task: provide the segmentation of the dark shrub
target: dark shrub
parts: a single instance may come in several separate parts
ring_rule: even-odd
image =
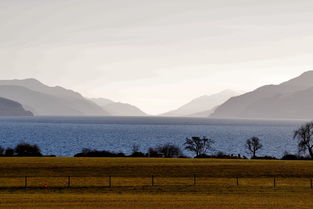
[[[81,153],[75,154],[74,157],[122,157],[126,156],[122,153],[118,153],[118,154],[103,150],[104,151],[93,150],[85,148],[83,148]]]
[[[228,154],[221,152],[216,153],[218,154],[212,155],[208,155],[204,154],[200,155],[197,157],[195,158],[210,158],[225,159],[243,159],[240,154],[236,155],[232,154]]]
[[[179,147],[176,146],[171,144],[167,144],[163,145],[159,145],[156,149],[160,155],[161,154],[163,157],[168,158],[176,158],[181,156],[182,154],[182,153]]]
[[[17,156],[26,156],[30,157],[31,156],[42,156],[40,148],[35,144],[33,145],[25,143],[20,143],[22,144],[18,144],[14,150]]]
[[[205,154],[201,154],[197,156],[194,157],[197,158],[214,158],[212,157],[214,156]]]
[[[280,159],[283,160],[298,160],[298,156],[296,155],[290,154],[286,154]]]
[[[140,149],[139,145],[134,144],[132,147],[132,154],[128,157],[145,157],[146,156],[145,153],[141,152],[140,153]]]
[[[14,156],[14,149],[12,148],[7,148],[5,151],[4,155],[7,157],[11,157]]]
[[[134,152],[129,156],[132,157],[146,157],[145,153],[139,152]]]
[[[277,158],[272,156],[263,156],[259,157],[254,157],[250,159],[257,159],[270,160],[277,160]]]
[[[119,157],[125,157],[125,154],[121,152],[119,153],[117,153],[116,156]]]
[[[156,157],[154,158],[158,157],[162,157],[162,155],[158,153],[158,151],[154,148],[150,147],[148,150],[148,154],[147,152],[149,158],[150,157]]]
[[[1,146],[0,147],[0,156],[3,156],[4,154],[5,149]]]
[[[161,145],[160,145],[154,148],[150,147],[148,150],[148,154],[147,152],[148,157],[158,157],[173,158],[177,158],[183,156],[183,154],[179,147],[176,146],[168,143],[169,144]]]

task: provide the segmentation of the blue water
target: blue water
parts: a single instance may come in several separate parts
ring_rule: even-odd
[[[214,147],[215,151],[221,151],[230,154],[236,154],[247,155],[244,146],[246,139],[253,136],[257,136],[262,140],[263,146],[258,155],[269,155],[279,157],[286,151],[293,153],[297,152],[296,140],[293,139],[293,131],[299,127],[303,122],[299,121],[264,121],[242,120],[218,120],[195,118],[171,118],[149,117],[33,117],[31,118],[0,118],[0,145],[3,147],[13,147],[20,142],[34,143],[39,145],[43,153],[47,155],[68,156],[72,156],[76,153],[80,152],[82,148],[87,148],[119,152],[130,153],[133,144],[140,145],[140,151],[146,151],[149,147],[167,143],[171,143],[181,147],[186,137],[197,136],[206,136],[215,140]],[[191,153],[185,152],[189,157]]]

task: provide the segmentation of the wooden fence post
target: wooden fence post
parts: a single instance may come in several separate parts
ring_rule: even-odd
[[[238,187],[239,185],[239,179],[240,178],[236,177],[236,183]]]
[[[68,188],[70,188],[71,184],[71,178],[72,177],[68,176]]]
[[[274,176],[273,183],[274,188],[276,188],[276,178]]]
[[[28,180],[26,175],[24,179],[24,185],[26,189],[27,187],[27,182],[28,184],[27,180]]]

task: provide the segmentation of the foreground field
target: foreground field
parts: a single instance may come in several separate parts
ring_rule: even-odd
[[[147,208],[196,208],[225,209],[232,208],[236,209],[299,208],[313,208],[313,191],[312,187],[313,165],[312,161],[288,161],[230,160],[195,159],[147,159],[125,158],[0,158],[0,208],[32,209],[53,208],[73,208],[77,209],[90,208],[132,208],[136,209]],[[25,181],[24,176],[28,176],[27,183],[27,188],[23,188]],[[68,186],[68,176],[71,176],[69,188]],[[109,183],[109,176],[111,176],[111,187]],[[48,188],[43,188],[42,185],[48,185]],[[197,177],[195,182],[194,175]]]
[[[206,177],[300,177],[313,178],[313,165],[312,161],[290,161],[268,160],[235,160],[189,159],[164,159],[142,158],[44,158],[10,158],[0,157],[0,176],[83,176],[87,177],[92,176],[139,177],[149,177],[152,175],[163,177],[190,177],[194,175]]]
[[[164,191],[161,187],[159,191],[155,190],[137,191],[113,191],[89,190],[64,190],[50,191],[46,190],[42,191],[1,191],[0,195],[0,208],[29,209],[66,209],[70,208],[77,209],[96,209],[100,208],[121,209],[127,208],[134,209],[154,208],[193,209],[207,208],[214,209],[268,209],[272,208],[279,209],[309,209],[313,208],[313,204],[312,199],[313,195],[311,191],[307,190],[292,190],[268,189],[256,188],[252,189],[244,188],[223,190],[207,189],[195,187],[189,191],[185,187],[184,192],[180,192],[178,187],[172,188],[168,191]]]

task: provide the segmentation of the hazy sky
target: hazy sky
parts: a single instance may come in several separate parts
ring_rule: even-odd
[[[146,111],[154,114],[173,109],[198,96],[215,93],[224,89],[244,90],[248,91],[265,84],[281,82],[308,70],[313,70],[313,0],[307,0],[179,0],[45,0],[0,0],[0,79],[27,78],[32,77],[52,86],[58,85],[78,91],[88,97],[102,97],[134,104]]]

